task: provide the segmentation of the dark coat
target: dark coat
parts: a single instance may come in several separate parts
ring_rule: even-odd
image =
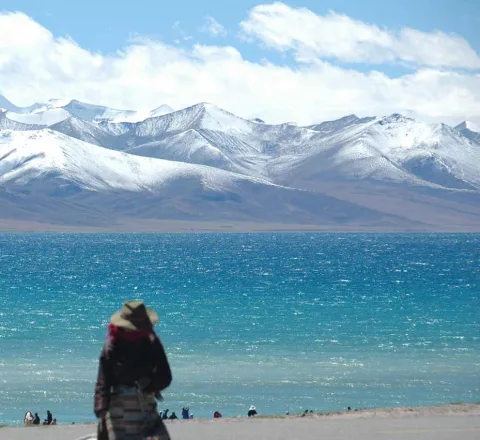
[[[144,392],[156,394],[169,386],[172,380],[171,371],[165,351],[162,344],[157,335],[154,334],[150,337],[145,337],[138,341],[131,342],[119,337],[112,342],[106,342],[101,352],[94,399],[94,411],[98,418],[100,412],[108,410],[110,404],[111,388],[115,386],[134,386],[140,382]]]

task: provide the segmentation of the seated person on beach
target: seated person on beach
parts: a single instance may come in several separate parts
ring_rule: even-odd
[[[29,425],[33,424],[34,420],[34,418],[33,414],[29,411],[27,411],[24,417],[24,425]]]
[[[43,425],[50,425],[52,423],[53,419],[52,413],[48,410],[47,411],[47,419],[45,419]]]
[[[52,425],[57,425],[57,421],[56,418],[54,418],[51,424]]]
[[[39,413],[35,413],[35,415],[33,423],[35,425],[39,425],[40,423],[40,418],[38,414]]]
[[[158,321],[157,313],[144,305],[143,301],[128,301],[123,304],[122,309],[111,317],[106,340],[100,355],[94,402],[94,411],[99,420],[97,428],[97,438],[112,440],[147,438],[151,440],[166,440],[170,438],[158,412],[156,400],[160,392],[170,385],[172,378],[171,371],[163,345],[153,327]]]
[[[164,420],[168,419],[168,415],[169,409],[165,409],[162,414],[161,416],[163,420]]]
[[[222,416],[222,415],[219,411],[215,411],[213,417],[216,418],[221,418]]]
[[[174,420],[178,419],[178,418],[175,413],[176,412],[172,412],[172,414],[167,418],[170,420]]]
[[[257,415],[257,412],[255,407],[253,406],[252,405],[249,409],[248,414],[247,412],[248,417],[251,417]]]

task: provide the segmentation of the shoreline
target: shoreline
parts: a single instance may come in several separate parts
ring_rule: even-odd
[[[223,417],[219,419],[209,418],[196,418],[185,420],[180,418],[176,420],[166,420],[167,425],[181,423],[205,423],[223,421],[264,420],[318,419],[352,419],[380,417],[431,416],[480,415],[480,402],[471,403],[460,402],[425,406],[403,406],[368,408],[346,410],[316,411],[307,413],[275,414],[260,414],[251,418],[244,416],[233,416]],[[25,426],[21,424],[4,424],[0,423],[0,429],[5,428],[52,428],[55,426],[95,426],[97,422],[93,420],[76,423],[59,423],[56,425],[37,425]]]
[[[68,233],[77,234],[100,233],[106,234],[123,233],[143,233],[147,234],[164,233],[264,233],[299,233],[303,232],[318,233],[408,233],[480,233],[480,225],[475,224],[459,225],[447,225],[443,226],[426,224],[418,227],[402,227],[375,225],[349,224],[344,225],[338,224],[301,224],[224,221],[199,222],[179,220],[157,220],[119,221],[108,225],[104,224],[81,225],[44,223],[35,221],[0,219],[0,233]]]
[[[458,440],[478,440],[480,433],[480,403],[456,403],[443,405],[422,407],[399,407],[330,412],[309,414],[303,417],[299,414],[291,415],[243,417],[213,419],[198,419],[167,421],[166,425],[172,439],[193,440],[237,440],[241,438],[251,440],[289,440],[293,439],[314,440],[325,438],[340,440],[381,440],[393,438],[397,440]],[[46,426],[41,425],[28,427],[3,427],[0,431],[0,440],[31,440],[33,431],[36,440],[96,440],[96,423],[83,424]]]

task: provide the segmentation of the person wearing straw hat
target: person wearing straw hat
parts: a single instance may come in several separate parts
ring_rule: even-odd
[[[163,346],[153,327],[158,321],[157,313],[144,305],[143,301],[128,301],[123,304],[122,309],[111,317],[106,340],[100,355],[94,400],[94,412],[99,419],[98,440],[170,440],[169,434],[158,413],[156,399],[161,399],[160,392],[169,386],[172,380],[172,376],[168,360]]]

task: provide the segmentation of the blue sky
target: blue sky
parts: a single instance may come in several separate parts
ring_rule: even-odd
[[[480,122],[480,0],[407,0],[397,1],[373,0],[287,1],[280,3],[245,0],[180,0],[169,2],[158,0],[117,1],[103,0],[76,2],[65,0],[2,0],[0,6],[0,51],[0,92],[21,105],[54,97],[65,99],[75,98],[118,107],[141,108],[154,107],[165,103],[177,108],[203,100],[212,102],[244,116],[259,116],[276,121],[295,120],[306,123],[350,113],[361,115],[398,112],[432,121],[456,121],[467,118]],[[259,109],[255,115],[252,106]]]
[[[172,43],[179,40],[181,45],[188,46],[195,42],[217,45],[219,40],[201,31],[206,16],[212,16],[229,31],[221,44],[231,44],[240,49],[245,59],[258,60],[264,57],[279,60],[278,54],[244,43],[237,38],[240,22],[245,19],[249,10],[261,2],[253,0],[178,0],[174,1],[154,0],[119,1],[97,0],[85,0],[78,2],[63,0],[1,0],[1,10],[22,11],[50,30],[56,36],[69,35],[81,46],[93,51],[110,52],[122,48],[132,35],[137,34]],[[478,53],[480,49],[480,0],[400,0],[396,1],[380,0],[304,0],[286,2],[291,6],[305,7],[318,14],[324,14],[330,10],[348,15],[353,18],[393,30],[410,27],[429,32],[437,29],[462,35]],[[404,71],[398,66],[394,67],[384,66],[392,75]],[[290,58],[282,58],[282,62],[293,63]],[[358,65],[359,69],[366,70],[369,66]],[[185,41],[181,37],[193,37]]]

